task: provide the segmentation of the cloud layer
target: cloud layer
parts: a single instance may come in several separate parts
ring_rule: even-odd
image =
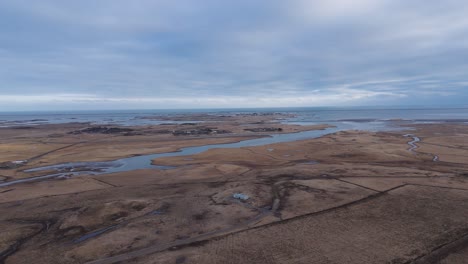
[[[41,1],[7,0],[0,3],[0,110],[136,108],[249,107],[351,105],[465,104],[468,99],[468,63],[468,2],[459,0],[438,1],[342,0],[315,1],[297,0],[222,1],[208,0],[155,1],[91,0],[75,1],[47,0]]]

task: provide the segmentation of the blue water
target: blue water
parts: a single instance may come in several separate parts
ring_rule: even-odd
[[[120,125],[127,126],[150,125],[158,125],[164,123],[186,123],[189,121],[174,121],[151,119],[145,119],[145,117],[150,117],[156,115],[167,116],[188,113],[183,111],[165,110],[140,110],[114,111],[111,110],[107,111],[79,111],[57,112],[48,111],[40,112],[0,112],[0,127],[23,126],[27,125],[52,124],[75,123],[89,123],[99,125]]]
[[[368,109],[346,108],[336,108],[334,109],[321,109],[321,110],[305,109],[294,113],[298,116],[288,121],[292,122],[305,124],[308,123],[324,123],[338,121],[348,121],[369,122],[395,120],[404,120],[414,122],[430,122],[457,121],[468,122],[468,108],[434,108],[398,109]]]
[[[348,120],[365,122],[366,121],[383,121],[393,119],[401,119],[413,121],[442,121],[464,119],[468,123],[468,108],[376,108],[350,107],[346,108],[328,107],[321,107],[319,108],[275,108],[253,109],[220,109],[168,110],[120,110],[96,111],[30,112],[0,112],[0,127],[26,125],[51,124],[77,122],[108,125],[123,125],[127,126],[142,125],[155,125],[163,123],[183,123],[189,121],[174,121],[151,119],[146,119],[143,117],[160,116],[169,117],[182,114],[193,113],[198,114],[203,113],[215,115],[230,115],[246,113],[260,113],[264,112],[269,113],[275,112],[298,115],[289,122],[314,123],[321,123],[333,121],[344,121]]]

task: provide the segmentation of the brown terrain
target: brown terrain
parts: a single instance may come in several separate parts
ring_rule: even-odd
[[[107,174],[52,178],[0,187],[0,263],[297,263],[468,263],[468,128],[465,123],[410,125],[406,131],[386,132],[343,131],[318,138],[259,146],[228,149],[212,149],[195,155],[158,158],[154,163],[174,167],[166,170],[145,169]],[[85,124],[42,125],[30,127],[0,128],[0,184],[30,177],[45,175],[47,171],[27,173],[26,169],[68,162],[89,161],[106,161],[153,153],[172,152],[184,147],[233,142],[279,133],[289,133],[326,128],[326,126],[300,126],[277,123],[283,115],[245,115],[218,117],[201,115],[172,118],[181,121],[199,120],[204,122],[134,127],[100,126]],[[246,200],[232,198],[237,193],[248,195]],[[409,144],[417,136],[421,141]]]

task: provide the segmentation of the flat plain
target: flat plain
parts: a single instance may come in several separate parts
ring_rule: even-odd
[[[468,127],[462,123],[448,122],[441,124],[411,124],[399,131],[388,132],[342,131],[311,139],[237,148],[216,148],[192,155],[157,158],[153,163],[169,169],[146,168],[117,172],[73,175],[74,167],[56,177],[0,186],[0,263],[300,263],[463,263],[468,257]],[[0,184],[56,173],[52,170],[27,172],[28,169],[70,162],[101,162],[156,153],[172,152],[186,147],[229,143],[271,135],[326,129],[325,125],[303,126],[278,123],[282,115],[242,115],[215,117],[202,116],[180,116],[180,121],[197,119],[204,122],[132,127],[98,126],[83,123],[0,128]],[[235,193],[247,195],[249,199],[243,200],[232,198]]]

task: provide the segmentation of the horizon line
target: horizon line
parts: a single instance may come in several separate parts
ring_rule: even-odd
[[[454,106],[440,105],[409,105],[373,106],[362,106],[304,106],[296,107],[292,106],[266,107],[235,107],[213,108],[140,108],[118,109],[57,109],[25,110],[0,110],[0,113],[19,113],[42,112],[88,112],[125,111],[123,112],[132,111],[188,111],[192,110],[197,111],[228,111],[226,112],[237,110],[251,110],[255,109],[262,110],[289,109],[306,109],[327,110],[349,110],[354,108],[357,110],[366,110],[364,109],[373,110],[419,110],[442,109],[468,109],[468,105],[458,105]]]

